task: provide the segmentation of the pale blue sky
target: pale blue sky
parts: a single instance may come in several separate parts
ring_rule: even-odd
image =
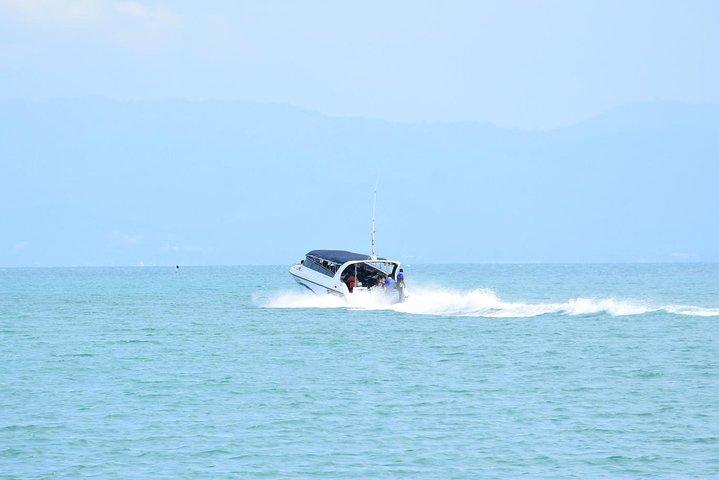
[[[0,266],[290,263],[310,249],[331,248],[367,251],[371,189],[379,175],[378,252],[408,262],[570,262],[719,261],[719,194],[719,2],[605,1],[375,2],[76,0],[0,0]]]
[[[0,0],[0,99],[38,99],[96,96],[123,99],[214,99],[285,103],[343,116],[364,116],[392,120],[427,121],[475,120],[522,128],[547,128],[575,123],[617,106],[634,101],[675,100],[693,102],[719,102],[719,1],[529,1],[465,2],[379,1],[345,2],[261,1],[39,0]]]

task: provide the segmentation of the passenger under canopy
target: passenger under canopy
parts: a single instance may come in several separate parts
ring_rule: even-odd
[[[395,278],[396,271],[398,267],[398,263],[381,259],[373,259],[365,262],[357,261],[351,263],[344,268],[340,275],[340,279],[343,283],[348,284],[351,277],[354,277],[358,286],[369,288],[375,287],[388,277]]]

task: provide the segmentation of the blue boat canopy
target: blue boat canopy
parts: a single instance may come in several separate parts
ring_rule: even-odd
[[[351,261],[371,260],[371,256],[342,250],[314,250],[307,253],[307,255],[338,264],[342,264]],[[385,259],[376,259],[380,261]]]

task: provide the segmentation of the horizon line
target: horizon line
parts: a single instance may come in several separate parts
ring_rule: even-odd
[[[584,265],[706,265],[719,264],[719,260],[695,261],[684,261],[678,260],[676,261],[574,261],[555,262],[533,261],[484,262],[471,262],[461,263],[457,262],[403,263],[402,265],[407,267],[418,266],[495,266],[504,265],[527,266],[532,265],[543,266],[548,265],[561,266]],[[268,263],[264,264],[239,263],[235,264],[162,264],[140,265],[136,264],[116,265],[30,265],[0,266],[0,270],[13,269],[51,269],[58,268],[62,269],[103,268],[168,268],[177,269],[177,267],[184,268],[242,267],[285,267],[289,264]]]
[[[341,120],[357,120],[379,122],[394,125],[414,126],[431,125],[481,125],[504,130],[510,130],[528,133],[546,133],[574,127],[602,117],[614,111],[630,106],[655,105],[710,106],[719,107],[719,101],[697,101],[674,99],[633,100],[615,104],[599,110],[593,114],[583,116],[575,121],[540,127],[530,127],[498,123],[490,120],[472,119],[456,119],[450,120],[434,119],[412,120],[391,119],[374,116],[349,114],[334,114],[325,112],[315,107],[305,106],[287,102],[254,100],[248,99],[159,97],[153,98],[123,98],[104,95],[87,95],[83,96],[58,96],[43,98],[32,98],[12,97],[0,98],[0,102],[14,102],[32,104],[47,104],[55,102],[62,102],[84,100],[90,100],[120,103],[147,103],[180,102],[196,104],[243,104],[264,107],[283,107],[330,119]]]

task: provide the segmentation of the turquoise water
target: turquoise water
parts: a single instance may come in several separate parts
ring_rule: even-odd
[[[306,297],[281,267],[50,269],[0,269],[0,478],[508,478],[580,478],[719,477],[719,265],[464,265],[408,267],[409,301],[404,306],[389,306],[376,299],[345,305],[324,298]]]

